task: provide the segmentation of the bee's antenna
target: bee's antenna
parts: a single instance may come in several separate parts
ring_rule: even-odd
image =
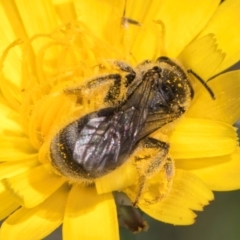
[[[202,78],[191,69],[188,69],[187,72],[190,73],[197,78],[200,82],[206,89],[209,93],[213,100],[214,100],[216,99],[213,91],[212,90]]]
[[[122,26],[127,27],[129,23],[130,24],[133,24],[139,26],[141,26],[141,24],[137,21],[133,19],[128,18],[124,15],[126,15],[126,8],[127,0],[125,0],[125,4],[124,6],[122,20],[121,22]]]

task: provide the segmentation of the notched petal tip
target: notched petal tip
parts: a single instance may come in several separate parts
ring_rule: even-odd
[[[178,57],[178,58],[183,64],[186,68],[190,68],[193,72],[197,73],[200,77],[206,81],[213,75],[218,66],[222,63],[224,59],[226,54],[222,52],[222,50],[218,48],[218,44],[216,43],[216,39],[214,34],[209,34],[199,39],[195,40],[186,47]]]
[[[8,178],[3,179],[2,182],[6,188],[14,197],[18,203],[27,208],[31,208],[36,206],[42,202],[46,199],[53,193],[62,185],[65,183],[65,179],[57,176],[57,175],[49,173],[45,168],[45,166],[41,165],[30,170],[15,176]]]
[[[193,174],[187,171],[178,169],[177,168],[172,187],[167,197],[158,202],[154,204],[147,205],[142,202],[140,202],[139,206],[145,213],[158,220],[176,225],[186,225],[193,224],[197,215],[192,211],[201,211],[203,207],[209,203],[209,201],[213,200],[214,196],[211,190],[197,177]]]
[[[233,0],[231,1],[223,1],[217,9],[217,10],[212,17],[201,33],[199,37],[201,37],[209,33],[214,33],[216,37],[219,46],[225,53],[226,51],[226,56],[223,62],[219,65],[217,69],[215,69],[215,74],[220,72],[226,69],[238,61],[240,56],[240,47],[239,43],[240,37],[240,31],[238,23],[239,23],[239,14],[240,2],[237,0]]]

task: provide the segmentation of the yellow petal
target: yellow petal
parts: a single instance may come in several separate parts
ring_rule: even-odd
[[[157,203],[153,204],[145,204],[141,201],[139,206],[145,213],[156,219],[164,222],[171,223],[177,225],[188,225],[194,223],[195,215],[192,210],[202,210],[203,206],[208,204],[213,198],[213,194],[209,188],[197,177],[191,173],[183,170],[177,169],[175,174],[173,183],[172,187],[168,196]]]
[[[167,55],[172,58],[176,58],[186,45],[191,42],[194,37],[202,30],[213,14],[218,6],[219,2],[218,0],[209,1],[207,0],[201,1],[195,2],[197,1],[185,0],[184,1],[178,0],[166,0],[161,3],[160,10],[159,8],[155,8],[156,14],[155,20],[160,20],[164,23],[166,31],[165,32],[165,37],[166,45],[165,43],[166,51]]]
[[[96,239],[100,240],[113,239],[119,239],[117,213],[115,203],[113,197],[111,193],[97,195],[95,188],[88,187],[90,188],[81,187],[77,185],[73,186],[68,198],[66,210],[64,218],[63,231],[63,238],[67,240],[69,239],[73,240],[83,239],[81,240]]]
[[[0,173],[0,179],[7,178],[20,174],[29,170],[35,167],[40,164],[39,163],[37,157],[35,157],[35,159],[26,160],[13,162],[6,162],[1,164]]]
[[[216,36],[217,40],[218,48],[222,49],[222,51],[226,53],[226,57],[221,65],[217,69],[214,73],[220,72],[225,69],[229,67],[238,61],[240,57],[240,44],[239,46],[240,38],[240,29],[238,24],[240,20],[239,10],[240,8],[240,0],[229,0],[223,2],[219,7],[203,31],[200,35],[200,37],[210,33],[212,33]]]
[[[19,118],[20,118],[19,114],[14,111],[8,106],[6,101],[3,97],[1,93],[0,96],[0,110],[1,122],[5,124],[0,124],[0,131],[1,135],[2,133],[10,135],[12,135],[12,134],[16,136],[17,135],[23,136],[24,134],[23,130],[19,122]]]
[[[140,29],[138,34],[135,36],[133,45],[130,51],[134,58],[137,63],[142,62],[149,59],[155,59],[164,54],[162,53],[163,49],[160,46],[159,42],[162,36],[163,27],[162,27],[160,23],[156,22],[151,22],[151,23],[143,25]]]
[[[14,30],[18,29],[18,30],[22,29],[21,26],[21,21],[16,21],[15,24],[19,26],[15,29],[12,28],[12,23],[13,17],[15,21],[16,20],[20,18],[16,17],[16,12],[9,10],[12,10],[10,1],[5,1],[1,3],[0,8],[0,23],[1,21],[0,28],[1,35],[0,48],[0,56],[2,56],[3,51],[7,48],[9,44],[21,36],[22,31],[17,31],[19,32],[15,35],[16,32]],[[8,57],[8,62],[4,64],[4,73],[6,77],[6,78],[11,79],[12,83],[19,87],[20,85],[20,80],[21,72],[20,63],[21,55],[20,48],[18,48],[14,47]],[[1,85],[3,85],[3,83],[1,80]],[[11,16],[9,19],[9,15]]]
[[[121,29],[121,23],[122,17],[124,10],[124,5],[125,1],[123,0],[114,1],[110,0],[101,1],[95,0],[87,0],[89,1],[82,0],[74,1],[75,6],[78,20],[86,24],[95,35],[96,36],[112,44],[113,44],[119,41]]]
[[[17,45],[22,41],[18,40],[17,40],[12,43],[13,44],[5,43],[7,44],[2,44],[0,51],[1,51],[0,56],[0,87],[1,91],[8,103],[14,110],[18,110],[20,106],[21,96],[21,67],[20,63],[21,59],[20,54],[18,50],[20,50],[15,46]]]
[[[26,31],[29,37],[30,37],[37,33],[48,33],[52,31],[53,29],[57,27],[58,23],[56,14],[54,10],[54,8],[51,1],[50,0],[36,1],[26,0],[22,0],[20,1],[16,1],[16,5],[19,12],[21,18],[26,29]]]
[[[212,190],[217,191],[226,191],[235,190],[240,188],[240,149],[238,148],[235,153],[233,153],[230,157],[230,161],[228,161],[218,164],[213,165],[208,167],[191,170],[192,174],[193,173],[203,180]]]
[[[15,200],[11,194],[5,188],[1,182],[0,184],[0,220],[4,219],[5,218],[14,211],[20,206]]]
[[[16,200],[24,207],[29,208],[36,206],[42,202],[46,199],[62,185],[65,181],[65,179],[54,174],[48,172],[45,168],[46,167],[42,165],[32,169],[28,171],[10,178],[3,179],[2,181],[7,189],[12,193]]]
[[[5,2],[5,1],[1,3],[0,8],[0,18],[1,22],[0,26],[1,32],[0,52],[2,53],[3,50],[6,46],[7,43],[8,45],[11,41],[15,39],[15,34],[11,26],[11,18],[7,17],[9,16],[7,15],[11,13],[5,10],[7,10],[7,5],[11,5],[7,3],[11,1],[9,1]],[[14,16],[15,15],[14,13],[12,17]]]
[[[0,161],[13,161],[27,159],[34,158],[32,157],[36,156],[36,150],[34,150],[28,138],[24,137],[10,137],[3,135],[1,136],[0,137]]]
[[[214,35],[212,33],[194,41],[185,48],[178,58],[183,64],[185,68],[190,69],[191,69],[200,76],[201,76],[202,79],[207,80],[212,76],[213,76],[214,72],[224,59],[225,55],[218,49],[217,48],[216,43],[216,39],[214,39]]]
[[[65,23],[76,20],[77,16],[76,17],[75,7],[73,1],[63,0],[65,1],[52,1],[54,2],[56,11],[59,17],[63,23]]]
[[[138,1],[130,0],[126,2],[126,8],[125,17],[135,21],[140,24],[127,24],[125,33],[127,42],[131,47],[129,51],[133,52],[133,57],[140,60],[144,59],[144,55],[149,48],[149,51],[146,56],[150,59],[154,58],[157,53],[161,55],[166,55],[172,58],[176,58],[186,45],[191,42],[194,37],[201,31],[217,8],[219,1],[215,0],[210,2],[206,0],[195,3],[197,2],[189,0],[181,1],[171,0],[167,0],[159,2],[158,0],[146,1]],[[151,51],[155,48],[155,52]]]
[[[39,50],[46,50],[46,46],[49,42],[46,36],[56,29],[60,22],[57,17],[57,15],[51,0],[36,1],[27,0],[23,0],[19,1],[15,1],[16,7],[24,26],[29,40],[32,36],[34,40],[31,45],[27,46],[27,44],[23,50],[24,52],[23,57],[25,61],[24,63],[29,65],[22,68],[25,75],[22,80],[30,79],[28,78],[30,77],[26,75],[29,70],[28,66],[31,65],[33,72],[37,69],[37,75],[34,77],[43,78],[46,76],[42,76],[42,68],[44,68],[44,62],[42,58],[49,63],[53,62],[52,60],[53,56],[56,56],[57,49],[47,48],[48,52],[39,52]],[[32,60],[29,64],[25,62],[28,57],[31,61]],[[32,48],[37,55],[32,55]],[[36,37],[35,34],[43,34],[39,37]],[[33,64],[37,63],[36,68]],[[31,79],[33,79],[32,74]]]
[[[237,135],[235,129],[230,125],[220,122],[205,119],[189,118],[183,118],[178,124],[173,132],[170,136],[170,153],[174,159],[193,158],[213,157],[218,156],[227,155],[232,153],[236,150],[237,144]]]
[[[136,181],[137,175],[136,167],[131,163],[133,162],[129,159],[128,158],[128,162],[123,165],[110,173],[102,177],[95,180],[96,187],[98,195],[99,194],[106,193],[123,189],[132,184]]]
[[[61,225],[63,219],[65,207],[66,202],[69,190],[65,187],[62,187],[48,199],[38,206],[34,208],[30,209],[22,208],[18,210],[7,219],[2,225],[0,232],[0,240],[9,239],[18,239],[31,240],[42,239],[48,235],[54,230]]]
[[[200,158],[182,159],[176,159],[175,163],[175,167],[180,169],[189,170],[201,169],[202,168],[211,167],[220,164],[229,162],[231,159],[231,155],[225,155],[223,156],[212,157],[204,158]]]
[[[187,117],[205,118],[210,119],[226,122],[232,124],[236,122],[240,117],[240,109],[239,105],[240,99],[240,81],[238,81],[240,78],[240,71],[235,71],[231,72],[225,73],[219,76],[208,82],[208,84],[213,91],[216,97],[215,101],[211,99],[207,90],[203,87],[199,88],[199,91],[186,114]]]

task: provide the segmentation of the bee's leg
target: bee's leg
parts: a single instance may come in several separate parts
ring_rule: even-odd
[[[174,172],[175,171],[173,159],[169,157],[167,157],[163,166],[163,168],[162,168],[157,176],[158,180],[158,187],[157,194],[154,194],[154,196],[150,198],[146,199],[146,198],[144,199],[146,204],[151,204],[155,203],[164,198],[167,196],[171,188],[173,180]]]
[[[136,73],[131,66],[124,62],[120,61],[115,61],[114,64],[121,70],[128,73],[125,77],[125,78],[123,83],[126,88],[132,83],[136,76]]]
[[[127,88],[132,82],[135,78],[136,74],[134,70],[131,67],[131,66],[124,62],[120,61],[115,61],[113,62],[120,70],[128,73],[123,78],[121,74],[117,73],[110,74],[108,75],[102,76],[89,80],[86,85],[82,85],[69,88],[65,89],[64,93],[68,95],[81,95],[82,91],[88,89],[93,89],[104,84],[109,84],[110,82],[114,82],[113,83],[109,88],[109,89],[106,93],[105,97],[103,97],[104,101],[105,102],[110,103],[108,104],[114,106],[123,100],[118,98],[123,90],[123,92],[127,91],[123,88]]]
[[[113,106],[117,104],[117,101],[120,95],[121,87],[121,81],[122,79],[120,75],[118,74],[114,74],[116,75],[114,79],[113,84],[109,89],[106,96],[105,95],[104,101],[108,103]]]
[[[119,80],[117,79],[121,79],[121,75],[119,74],[108,74],[110,75],[106,75],[92,79],[89,80],[86,85],[78,85],[74,87],[68,88],[67,87],[64,91],[65,94],[74,94],[72,95],[80,94],[83,89],[92,89],[97,87],[101,85],[110,82],[114,82]]]
[[[72,88],[68,88],[64,90],[64,93],[68,95],[81,95],[84,90],[92,89],[97,88],[97,87],[103,85],[101,84],[106,84],[110,82],[114,82],[113,83],[109,88],[109,89],[106,93],[105,97],[103,97],[105,102],[109,103],[110,105],[114,105],[116,104],[120,94],[121,84],[122,78],[120,74],[111,74],[103,76],[90,80],[86,85],[73,87]]]
[[[150,151],[153,153],[149,155],[145,155],[145,157],[135,157],[135,161],[139,175],[139,182],[137,186],[136,195],[133,205],[137,205],[138,201],[142,196],[147,186],[148,179],[153,177],[160,172],[164,174],[163,179],[166,181],[159,183],[159,193],[152,198],[154,199],[148,200],[145,199],[146,203],[151,203],[156,201],[163,197],[169,191],[171,184],[174,172],[174,166],[172,161],[170,157],[168,157],[169,145],[168,143],[152,138],[148,137],[141,141],[141,146],[146,149],[146,153]]]

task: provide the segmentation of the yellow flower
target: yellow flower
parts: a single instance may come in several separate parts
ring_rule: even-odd
[[[238,27],[240,0],[232,0],[221,2],[217,0],[208,1],[174,0],[159,1],[109,0],[102,1],[92,0],[85,1],[75,0],[52,0],[37,1],[24,0],[20,1],[2,1],[0,6],[1,26],[1,39],[0,46],[2,54],[1,89],[0,101],[1,127],[0,155],[2,161],[0,171],[0,219],[7,218],[2,225],[0,232],[0,239],[40,239],[44,238],[63,223],[63,239],[119,239],[117,211],[117,207],[128,203],[121,202],[127,195],[133,202],[138,195],[139,183],[139,166],[146,167],[133,162],[137,159],[132,156],[120,167],[108,174],[93,181],[79,181],[72,177],[62,176],[52,163],[50,149],[53,139],[60,130],[73,121],[102,108],[104,95],[110,86],[100,85],[93,89],[86,88],[81,94],[77,93],[78,89],[93,79],[119,72],[114,63],[118,61],[123,61],[134,67],[146,60],[154,61],[162,55],[175,60],[186,69],[191,69],[205,80],[212,78],[207,84],[213,90],[216,100],[212,99],[208,91],[193,75],[189,74],[195,95],[189,109],[182,118],[154,132],[151,137],[168,142],[170,146],[169,155],[175,160],[175,173],[171,180],[162,167],[146,179],[147,185],[137,202],[138,207],[150,216],[161,221],[178,225],[192,224],[196,216],[193,211],[199,211],[214,198],[212,191],[226,191],[240,188],[240,152],[237,141],[236,130],[232,125],[240,118],[240,71],[218,74],[238,61],[240,57],[240,31]],[[145,229],[146,225],[141,219],[134,231]],[[139,149],[140,155],[155,154]],[[128,229],[133,226],[123,217]],[[9,45],[14,39],[21,39]],[[112,192],[117,192],[114,199]]]

